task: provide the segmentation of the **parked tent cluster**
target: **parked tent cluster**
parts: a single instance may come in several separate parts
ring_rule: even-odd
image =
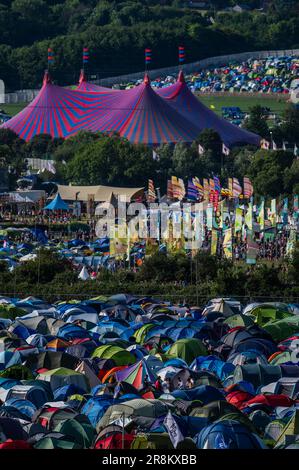
[[[176,305],[156,299],[120,294],[109,298],[101,296],[89,300],[58,302],[52,305],[37,298],[18,299],[0,298],[1,304],[10,307],[14,313],[11,318],[0,318],[0,448],[70,449],[167,448],[203,449],[238,448],[254,449],[299,447],[299,412],[297,408],[299,397],[299,325],[298,306],[282,304],[251,304],[243,308],[240,303],[232,299],[213,299],[204,308]],[[181,438],[175,441],[168,432],[169,419],[179,428]]]

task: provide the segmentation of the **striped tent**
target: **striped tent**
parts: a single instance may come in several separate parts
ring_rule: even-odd
[[[184,78],[183,72],[181,71],[175,84],[157,90],[157,94],[167,100],[171,107],[176,110],[187,119],[191,121],[197,128],[197,135],[204,129],[213,129],[219,134],[223,142],[229,146],[239,144],[251,144],[259,146],[261,138],[257,135],[232,124],[226,120],[218,116],[211,110],[201,103],[189,89]]]
[[[133,365],[123,369],[116,372],[116,377],[118,381],[122,381],[127,382],[134,386],[138,391],[144,387],[146,381],[149,383],[153,383],[156,379],[156,375],[151,371],[147,365],[145,360],[141,360]]]
[[[193,142],[204,128],[211,128],[217,131],[225,144],[230,145],[240,143],[246,143],[259,145],[260,137],[231,124],[220,118],[201,103],[188,88],[181,73],[177,83],[156,92],[151,86],[149,76],[145,75],[143,83],[129,90],[115,90],[88,84],[82,72],[79,87],[75,90],[63,88],[52,84],[48,71],[44,77],[43,85],[38,95],[25,109],[1,126],[13,130],[22,138],[27,141],[36,135],[43,133],[49,134],[53,137],[62,137],[66,138],[82,130],[97,132],[116,133],[134,143],[142,143],[148,145],[157,145],[169,143],[185,142],[189,143]]]

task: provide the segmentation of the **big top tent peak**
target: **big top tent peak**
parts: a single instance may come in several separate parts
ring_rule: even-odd
[[[110,88],[104,87],[91,83],[88,82],[84,69],[81,69],[79,80],[79,84],[76,89],[76,90],[80,91],[93,92],[102,92],[102,91],[114,93],[114,92],[118,92],[121,90],[115,90]]]
[[[261,138],[257,135],[232,124],[226,120],[220,117],[215,113],[204,105],[191,91],[186,84],[183,72],[181,69],[176,83],[167,87],[157,90],[157,94],[167,100],[167,101],[173,108],[181,113],[184,117],[188,119],[197,127],[198,131],[197,135],[204,129],[214,129],[220,136],[222,140],[226,145],[230,146],[238,144],[250,144],[259,146]]]

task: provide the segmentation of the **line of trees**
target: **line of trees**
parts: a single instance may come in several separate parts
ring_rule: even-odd
[[[244,263],[234,263],[229,260],[219,259],[204,252],[199,252],[192,260],[182,253],[173,255],[160,253],[147,258],[139,271],[135,273],[126,269],[119,270],[115,273],[105,270],[100,271],[96,280],[82,282],[78,278],[78,272],[73,269],[71,263],[61,259],[57,253],[46,250],[40,252],[38,259],[17,266],[12,273],[8,271],[7,266],[4,262],[0,262],[0,291],[4,294],[24,297],[29,295],[34,295],[54,303],[59,298],[65,299],[68,294],[72,298],[86,298],[102,294],[115,294],[121,292],[131,293],[137,295],[156,295],[175,302],[185,301],[192,305],[203,305],[210,299],[215,297],[233,295],[237,297],[242,297],[244,302],[263,298],[267,300],[282,299],[298,302],[299,294],[298,282],[299,268],[299,245],[292,258],[278,261],[274,263],[259,262],[256,266],[248,266]]]
[[[154,51],[153,68],[177,64],[177,46],[181,43],[185,44],[188,62],[209,56],[268,48],[293,48],[298,46],[299,29],[298,0],[289,0],[288,2],[272,1],[272,6],[266,14],[255,11],[242,13],[226,12],[216,12],[220,9],[238,2],[210,0],[211,10],[203,14],[188,7],[189,2],[172,1],[149,1],[129,0],[125,1],[69,0],[0,0],[0,76],[5,82],[8,89],[39,87],[47,61],[47,49],[50,45],[55,51],[55,61],[53,67],[53,75],[59,84],[73,84],[78,78],[78,73],[82,63],[82,46],[90,47],[90,72],[100,71],[101,77],[128,73],[140,70],[144,62],[143,49],[150,45]]]

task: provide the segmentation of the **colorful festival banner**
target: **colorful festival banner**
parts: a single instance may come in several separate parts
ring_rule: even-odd
[[[230,215],[227,204],[227,201],[224,199],[219,205],[220,214],[220,218],[219,227],[223,229],[224,230],[225,230],[231,227]]]
[[[212,230],[213,224],[213,207],[209,205],[206,210],[207,224],[207,226],[208,230]]]
[[[262,230],[263,231],[265,227],[265,203],[263,198],[262,201],[259,207],[258,212],[259,212],[258,215],[257,220],[260,226],[260,230]]]
[[[214,229],[212,229],[211,246],[211,255],[216,255],[217,253],[218,234],[218,231]]]
[[[248,208],[246,213],[244,222],[247,227],[248,230],[252,231],[253,229],[253,206],[251,201],[248,206]]]
[[[224,235],[223,246],[224,256],[229,259],[232,259],[232,233],[231,228],[229,228],[223,231]]]
[[[244,193],[244,198],[250,199],[250,198],[253,194],[253,186],[249,178],[245,176],[243,179]]]
[[[235,229],[234,233],[236,234],[238,232],[242,231],[243,215],[243,211],[241,208],[237,207],[236,209],[235,216]]]

